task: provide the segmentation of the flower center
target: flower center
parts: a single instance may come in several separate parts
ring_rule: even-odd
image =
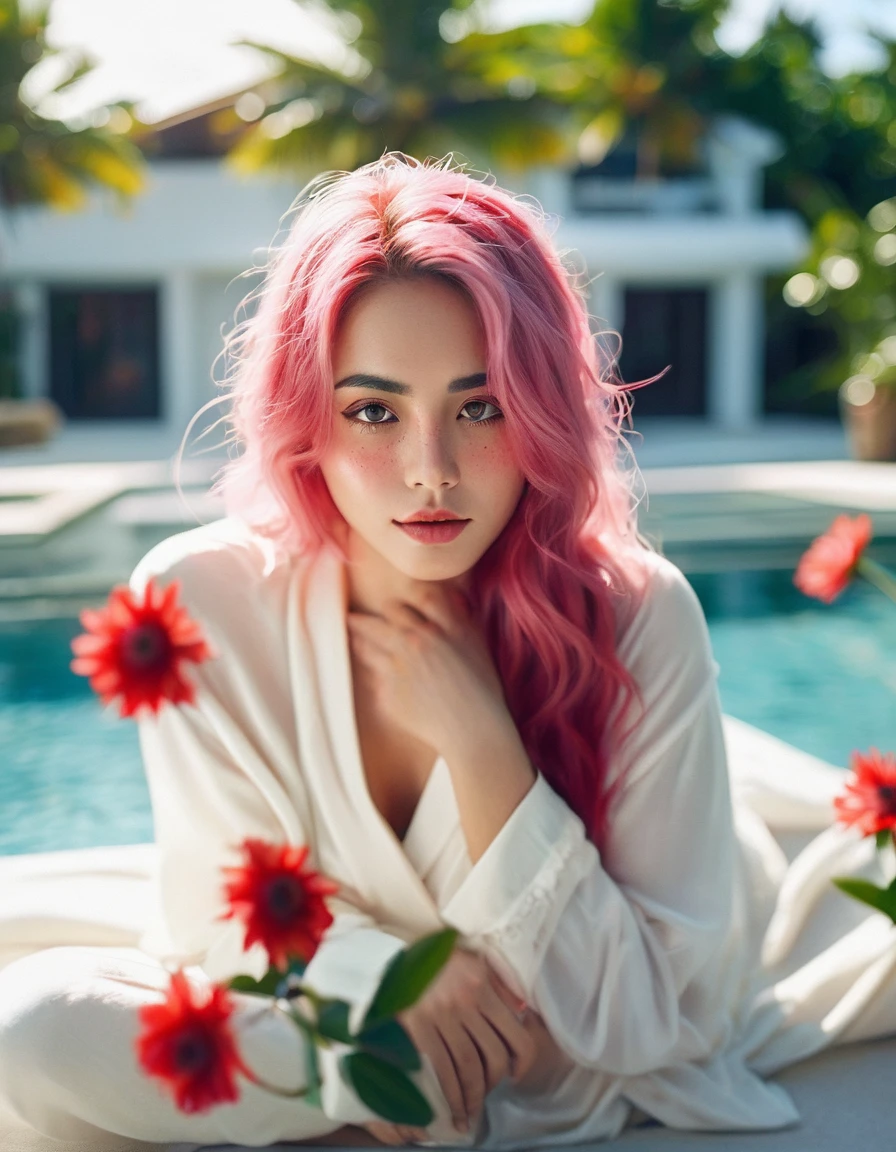
[[[124,659],[132,666],[142,671],[163,667],[169,661],[170,643],[166,630],[154,623],[131,626],[122,633],[120,644]]]
[[[283,922],[288,922],[294,919],[303,907],[305,902],[305,897],[302,885],[291,877],[284,876],[274,879],[269,885],[267,891],[267,907],[273,917]]]
[[[200,1071],[208,1066],[212,1061],[214,1053],[214,1048],[208,1036],[204,1031],[197,1028],[193,1028],[186,1031],[178,1038],[175,1053],[175,1063],[178,1071],[182,1073],[189,1073]]]
[[[883,808],[888,814],[896,814],[896,786],[892,785],[880,785],[877,789],[878,797]]]

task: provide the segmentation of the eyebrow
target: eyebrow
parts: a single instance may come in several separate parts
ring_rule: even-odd
[[[347,376],[335,384],[334,390],[347,387],[368,388],[403,395],[409,395],[413,391],[410,386],[391,379],[363,373],[356,373]],[[449,383],[447,391],[453,393],[471,391],[486,384],[486,373],[477,373],[472,375],[454,379]]]

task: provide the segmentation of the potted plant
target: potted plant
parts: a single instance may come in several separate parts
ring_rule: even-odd
[[[858,374],[848,378],[840,388],[838,395],[841,416],[847,435],[852,458],[865,461],[896,461],[896,366],[888,365],[875,379],[867,374]]]
[[[0,293],[0,448],[45,442],[56,433],[62,422],[61,412],[53,402],[46,398],[22,399],[18,361],[21,318],[11,291]]]

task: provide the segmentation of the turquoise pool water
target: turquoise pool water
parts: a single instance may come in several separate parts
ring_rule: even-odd
[[[853,585],[836,604],[826,607],[804,597],[792,585],[789,571],[738,572],[689,577],[706,611],[716,658],[721,666],[720,689],[723,709],[837,765],[845,765],[852,749],[896,750],[896,607],[864,582]],[[80,629],[76,620],[53,620],[34,623],[0,625],[0,855],[152,840],[149,802],[134,725],[103,712],[85,681],[68,670],[70,640]]]

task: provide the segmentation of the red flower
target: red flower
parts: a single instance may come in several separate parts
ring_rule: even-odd
[[[852,578],[862,553],[872,537],[872,522],[869,514],[861,513],[854,520],[843,514],[837,516],[828,531],[814,540],[799,562],[793,582],[806,595],[830,603],[840,594]]]
[[[882,754],[877,748],[871,748],[866,756],[854,751],[851,762],[852,775],[847,781],[845,793],[835,799],[834,804],[839,822],[859,828],[863,835],[871,835],[886,830],[896,831],[896,756],[892,753]]]
[[[231,907],[218,919],[240,918],[246,923],[244,948],[260,942],[268,953],[271,965],[281,970],[288,969],[290,954],[309,962],[333,918],[322,897],[339,891],[339,885],[320,874],[303,868],[309,850],[308,846],[280,846],[249,838],[241,846],[248,860],[243,866],[223,869],[227,880],[225,891]]]
[[[71,646],[76,658],[71,663],[72,672],[90,677],[90,685],[106,705],[121,695],[120,716],[132,716],[144,707],[156,714],[164,701],[193,703],[195,689],[182,675],[181,664],[186,661],[198,663],[212,656],[197,624],[177,602],[180,584],[176,580],[161,592],[151,578],[146,586],[144,599],[141,604],[127,586],[115,587],[104,610],[83,610],[79,617],[87,632],[74,638]]]
[[[202,1112],[221,1102],[235,1102],[239,1096],[234,1076],[238,1070],[253,1078],[240,1058],[228,1020],[235,1006],[227,990],[215,985],[203,1004],[197,1001],[185,975],[180,970],[172,975],[167,998],[163,1003],[144,1006],[139,1011],[139,1018],[145,1029],[136,1039],[137,1056],[144,1071],[163,1080],[173,1093],[177,1107],[185,1113]]]

